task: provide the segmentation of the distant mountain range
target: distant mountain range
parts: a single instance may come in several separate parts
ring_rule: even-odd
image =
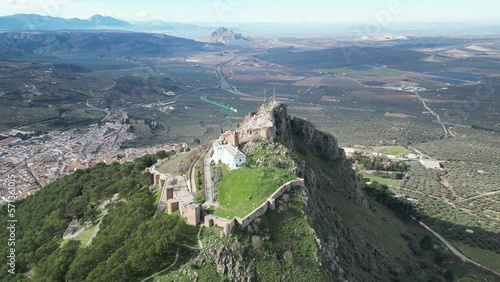
[[[0,30],[18,31],[49,30],[69,30],[92,29],[113,28],[124,29],[131,28],[133,25],[128,22],[111,17],[98,15],[94,15],[88,19],[83,19],[73,18],[69,19],[47,16],[43,16],[35,14],[16,14],[16,15],[0,17]]]
[[[142,22],[130,22],[107,16],[95,15],[87,19],[72,18],[68,19],[34,14],[18,14],[0,17],[0,31],[50,31],[73,30],[119,30],[143,32],[166,33],[171,35],[194,39],[201,39],[205,41],[232,44],[235,39],[245,45],[245,37],[235,38],[242,35],[236,32],[244,32],[246,36],[250,36],[254,39],[270,37],[309,37],[314,36],[328,37],[335,36],[336,38],[343,37],[350,39],[366,36],[367,30],[375,30],[367,35],[373,37],[388,34],[416,36],[449,35],[494,35],[500,33],[500,26],[496,24],[487,25],[483,24],[447,23],[408,23],[381,27],[368,23],[364,25],[348,24],[327,24],[311,22],[287,24],[283,23],[224,23],[223,25],[231,27],[236,31],[216,29],[222,23],[204,23],[196,24],[168,22],[157,20]],[[209,36],[214,31],[215,35]],[[211,37],[216,37],[214,41]]]
[[[50,31],[73,30],[103,30],[101,29],[114,30],[139,31],[146,32],[166,32],[175,35],[183,35],[183,37],[195,38],[205,36],[215,28],[211,27],[203,27],[191,24],[167,22],[157,20],[145,22],[135,22],[133,23],[107,16],[95,15],[87,19],[72,18],[68,19],[48,16],[43,16],[35,14],[18,14],[14,15],[0,17],[0,31]]]

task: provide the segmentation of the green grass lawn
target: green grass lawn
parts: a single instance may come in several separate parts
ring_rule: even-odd
[[[397,186],[398,182],[398,181],[391,179],[383,178],[381,177],[364,174],[363,175],[364,177],[370,179],[370,181],[375,182],[375,181],[379,183],[380,184],[385,185],[390,187],[394,187]]]
[[[85,247],[85,246],[96,228],[99,222],[104,215],[104,211],[105,211],[104,209],[94,221],[96,223],[91,227],[87,229],[80,234],[74,239],[76,240],[80,240],[81,244],[81,247]]]
[[[80,240],[81,244],[81,247],[85,247],[90,238],[97,226],[97,224],[91,228],[84,231],[79,235],[77,239]]]
[[[222,167],[222,179],[220,183],[218,196],[219,208],[215,211],[215,215],[226,218],[243,217],[257,207],[278,188],[285,183],[296,178],[292,173],[287,170],[283,169],[259,166],[254,168],[244,166],[236,170],[230,171],[224,164]]]
[[[390,146],[383,149],[379,150],[379,152],[388,155],[400,155],[405,154],[410,152],[411,151],[407,149],[402,146]]]
[[[491,251],[475,247],[459,242],[453,241],[452,244],[456,247],[464,254],[468,257],[479,263],[484,265],[495,271],[500,272],[500,254],[495,253]]]

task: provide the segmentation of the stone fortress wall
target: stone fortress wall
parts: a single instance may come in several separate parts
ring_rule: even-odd
[[[265,214],[269,209],[274,210],[276,205],[275,204],[276,200],[280,197],[285,193],[289,191],[296,186],[304,186],[304,179],[298,179],[290,181],[284,184],[280,187],[266,200],[258,207],[244,217],[243,218],[237,217],[230,219],[221,218],[213,215],[209,215],[205,217],[204,223],[206,227],[217,226],[223,228],[222,232],[225,237],[231,235],[236,225],[237,224],[244,228],[248,226],[251,223],[257,218]]]
[[[280,187],[259,206],[243,218],[237,217],[230,219],[223,218],[212,215],[208,215],[204,217],[204,221],[202,223],[202,205],[200,204],[179,202],[179,200],[173,199],[173,191],[168,191],[169,188],[165,187],[167,190],[167,210],[169,214],[179,209],[182,217],[186,218],[188,224],[193,225],[197,225],[203,223],[206,227],[217,226],[222,228],[222,235],[227,236],[231,235],[236,225],[245,228],[257,218],[265,214],[269,209],[274,210],[276,206],[276,200],[293,187],[298,186],[304,186],[304,179],[299,178],[288,182]],[[265,110],[263,107],[257,112],[251,112],[245,117],[243,126],[236,131],[230,131],[221,135],[222,139],[230,145],[234,146],[254,140],[257,138],[272,139],[276,138],[276,129],[273,123],[273,118],[270,111]],[[161,190],[166,184],[166,177],[155,171],[156,164],[147,170],[154,175],[154,185],[158,185]]]
[[[182,216],[186,219],[187,224],[196,226],[201,223],[201,219],[202,205],[194,203],[186,203],[174,198],[174,190],[172,187],[168,187],[167,181],[167,177],[155,171],[155,165],[146,170],[153,175],[154,183],[155,187],[157,185],[160,190],[165,189],[166,195],[166,203],[167,213],[170,214],[178,210]]]

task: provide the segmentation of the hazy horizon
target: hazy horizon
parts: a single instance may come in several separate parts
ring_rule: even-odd
[[[94,0],[85,1],[77,0],[32,1],[26,0],[0,0],[0,16],[4,16],[16,14],[36,14],[67,18],[79,18],[86,19],[96,14],[113,17],[129,21],[147,21],[160,20],[164,21],[200,24],[245,23],[293,24],[307,23],[328,24],[385,24],[436,23],[463,23],[486,24],[500,24],[496,11],[500,10],[500,2],[480,0],[474,2],[445,0],[441,1],[422,0],[417,3],[407,0],[362,0],[348,3],[337,1],[320,0],[302,1],[291,1],[277,0],[269,3],[263,0],[185,0],[181,2],[168,1],[158,2],[147,0],[138,2],[113,0],[105,2]]]

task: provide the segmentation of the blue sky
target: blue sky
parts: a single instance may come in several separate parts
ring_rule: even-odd
[[[332,23],[352,23],[361,24],[375,21],[396,23],[421,22],[461,22],[500,23],[500,1],[496,0],[349,0],[209,0],[143,0],[139,1],[121,0],[0,0],[0,15],[6,15],[18,13],[35,13],[68,18],[72,17],[87,18],[92,15],[99,14],[108,15],[127,20],[139,20],[143,21],[157,19],[168,21],[193,22],[276,22],[286,23],[309,22]]]

